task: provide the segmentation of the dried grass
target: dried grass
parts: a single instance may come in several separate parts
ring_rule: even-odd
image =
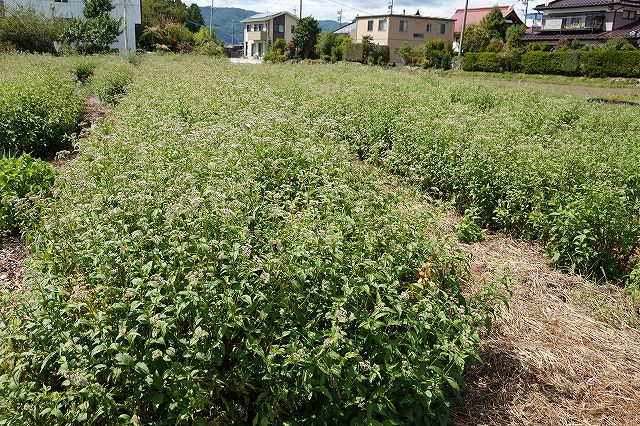
[[[484,241],[463,248],[470,252],[472,278],[466,291],[473,291],[482,287],[484,279],[509,274],[513,277],[508,309],[504,309],[491,334],[485,338],[481,351],[484,363],[471,367],[465,379],[467,384],[462,400],[452,408],[451,419],[454,424],[463,425],[525,424],[548,425],[640,425],[640,331],[627,325],[630,318],[637,322],[638,314],[619,287],[611,285],[596,286],[583,278],[566,274],[552,267],[536,245],[496,234],[487,234]],[[608,324],[594,319],[589,305],[584,305],[585,289],[596,293],[600,302],[608,305],[613,314],[608,316]],[[454,220],[446,216],[442,227],[449,228]]]

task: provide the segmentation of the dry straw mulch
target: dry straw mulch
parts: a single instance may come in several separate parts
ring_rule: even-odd
[[[550,266],[538,247],[533,244],[515,240],[503,235],[489,234],[484,241],[464,247],[470,252],[472,277],[468,291],[480,288],[484,278],[492,279],[505,273],[513,277],[508,309],[504,309],[491,334],[485,338],[481,351],[484,363],[471,367],[465,379],[466,385],[462,400],[452,407],[451,420],[456,425],[640,425],[640,330],[627,324],[639,320],[637,310],[618,288],[612,285],[596,286],[579,277],[566,274]],[[593,319],[598,315],[604,315],[606,322]]]

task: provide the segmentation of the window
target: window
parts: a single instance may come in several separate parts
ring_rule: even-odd
[[[385,19],[383,19],[378,21],[378,31],[386,31],[387,29],[387,20]]]
[[[407,32],[408,30],[408,21],[404,20],[400,20],[399,31],[402,32]]]
[[[291,25],[291,33],[294,33],[295,31],[295,25]]]
[[[251,32],[251,26],[249,23],[246,27],[246,31],[249,32]]]
[[[68,0],[54,0],[55,2],[62,3],[68,3]]]
[[[424,33],[413,33],[413,38],[422,39],[424,39]]]
[[[258,24],[258,31],[264,31],[264,25],[262,24]]]
[[[258,31],[258,26],[259,25],[255,24],[253,26],[253,31]]]
[[[284,33],[284,28],[285,28],[284,24],[278,24],[277,27],[277,32]]]
[[[373,20],[368,20],[367,23],[367,31],[373,31]]]
[[[444,23],[440,23],[439,25],[438,23],[438,33],[441,34],[445,34],[446,30],[446,25]]]
[[[432,24],[427,24],[426,27],[426,32],[431,32],[432,30]]]
[[[637,12],[634,10],[624,10],[623,13],[623,19],[635,20],[637,16]]]

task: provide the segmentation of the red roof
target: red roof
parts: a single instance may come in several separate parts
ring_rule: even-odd
[[[485,7],[483,8],[470,8],[468,9],[466,25],[470,25],[479,24],[484,17],[493,7]],[[503,16],[507,18],[508,15],[511,20],[517,21],[513,23],[519,24],[523,23],[514,10],[512,6],[499,6]],[[459,33],[461,32],[464,15],[464,9],[457,9],[451,19],[456,20],[454,33]]]

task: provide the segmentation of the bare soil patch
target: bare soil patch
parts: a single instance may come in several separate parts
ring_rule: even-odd
[[[513,277],[508,309],[504,308],[491,334],[485,337],[481,352],[484,363],[470,367],[465,379],[467,386],[462,400],[452,408],[451,421],[458,425],[640,425],[640,331],[628,325],[630,316],[637,320],[638,312],[618,286],[610,285],[595,285],[580,277],[566,274],[552,267],[535,244],[515,240],[502,234],[488,234],[483,241],[464,247],[471,255],[470,263],[472,276],[467,291],[480,289],[484,280],[508,274]],[[592,291],[586,295],[597,296],[598,305],[618,313],[608,317],[606,323],[593,318],[592,307],[579,301],[584,299],[585,289]]]
[[[22,263],[29,255],[29,250],[20,240],[15,234],[4,232],[0,234],[0,288],[14,290],[12,291],[22,290],[22,279],[24,271]]]

